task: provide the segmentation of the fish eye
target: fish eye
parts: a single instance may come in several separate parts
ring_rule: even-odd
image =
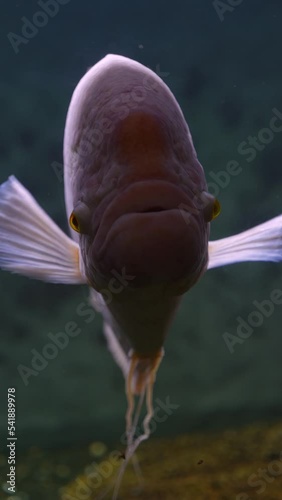
[[[79,221],[74,213],[75,212],[72,212],[69,219],[69,222],[72,229],[79,233],[81,232],[80,227]]]
[[[205,191],[203,191],[200,196],[202,204],[204,217],[206,221],[206,222],[210,222],[214,219],[220,214],[221,208],[219,201],[212,195],[209,193]]]
[[[213,207],[212,220],[216,218],[220,214],[221,210],[221,206],[219,201],[215,198],[214,201]]]
[[[84,203],[80,201],[77,204],[74,208],[71,214],[69,219],[69,223],[72,229],[77,232],[85,234],[89,233],[91,221],[91,213],[89,207]]]

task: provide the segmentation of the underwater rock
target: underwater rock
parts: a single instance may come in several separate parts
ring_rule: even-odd
[[[152,439],[141,447],[137,453],[144,481],[143,487],[138,487],[138,481],[132,466],[126,471],[119,495],[119,500],[129,500],[133,499],[150,500],[252,500],[261,494],[262,499],[281,500],[282,482],[282,423],[268,424],[258,424],[235,430],[227,430],[211,434],[195,434],[179,436],[172,439]],[[115,478],[114,456],[110,454],[104,460],[92,467],[86,467],[84,472],[62,490],[61,500],[78,499],[82,491],[87,492],[87,500],[111,499],[111,486]]]

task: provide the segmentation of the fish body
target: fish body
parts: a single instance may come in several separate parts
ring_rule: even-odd
[[[91,286],[98,292],[106,288],[113,275],[113,270],[121,273],[123,269],[131,277],[129,285],[108,304],[111,313],[134,348],[140,355],[150,355],[159,351],[163,344],[164,336],[179,301],[179,297],[194,284],[207,267],[209,224],[195,205],[195,201],[207,188],[204,172],[197,158],[190,133],[181,110],[173,95],[160,78],[147,68],[136,62],[120,56],[108,56],[87,72],[78,85],[71,100],[66,123],[64,146],[65,195],[68,218],[83,202],[89,210],[89,220],[85,217],[87,228],[78,238],[86,277]],[[179,208],[182,204],[191,214],[189,232],[184,218]]]
[[[119,483],[126,464],[141,441],[148,438],[150,421],[153,415],[152,392],[157,370],[163,356],[163,346],[166,334],[184,293],[190,289],[208,269],[237,262],[256,260],[282,261],[282,215],[237,235],[209,243],[210,222],[219,214],[219,202],[207,192],[207,185],[203,169],[197,158],[189,129],[182,112],[173,94],[159,77],[145,66],[121,56],[109,55],[88,71],[75,89],[67,116],[64,140],[64,173],[66,212],[70,225],[71,238],[65,235],[36,202],[30,193],[12,176],[0,186],[0,268],[35,278],[57,283],[90,285],[90,302],[104,317],[104,330],[110,350],[125,375],[128,406],[126,415],[127,443],[126,457],[112,498],[117,498]],[[134,435],[141,404],[133,421],[136,394],[141,402],[146,398],[147,414],[143,423],[144,433],[136,439]]]

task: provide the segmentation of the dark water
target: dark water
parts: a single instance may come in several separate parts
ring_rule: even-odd
[[[86,70],[108,53],[121,54],[137,60],[156,71],[175,94],[189,124],[199,159],[204,167],[208,182],[221,202],[222,212],[212,226],[211,239],[217,239],[234,234],[280,214],[282,205],[281,182],[282,132],[268,133],[274,115],[282,125],[281,66],[281,38],[282,4],[277,0],[236,1],[214,2],[207,0],[138,3],[108,0],[101,2],[71,0],[1,1],[1,104],[0,183],[13,173],[31,191],[39,203],[62,228],[67,231],[61,170],[64,123],[69,102],[75,86]],[[7,389],[16,388],[17,418],[17,449],[19,454],[34,446],[57,449],[96,441],[117,442],[124,431],[125,398],[123,378],[107,349],[98,315],[89,323],[77,316],[76,308],[89,297],[87,287],[51,285],[0,272],[0,343],[0,437],[5,476],[7,425]],[[279,304],[253,328],[247,339],[235,345],[232,354],[222,336],[227,332],[235,335],[241,318],[247,322],[250,314],[257,309],[253,302],[269,300],[274,290],[281,289],[282,264],[266,263],[244,263],[209,271],[193,290],[186,295],[165,345],[166,355],[158,374],[154,395],[163,402],[168,397],[178,407],[166,422],[157,427],[155,435],[163,436],[218,427],[225,427],[280,418],[282,409],[281,325],[282,311]],[[55,358],[47,361],[42,369],[30,375],[25,383],[19,373],[19,364],[30,369],[34,352],[41,353],[49,339],[48,334],[62,332],[69,321],[77,321],[80,332]],[[233,176],[227,173],[231,160],[238,161],[240,173]],[[253,139],[257,140],[251,152],[241,145]],[[33,495],[27,490],[21,500],[34,499]]]

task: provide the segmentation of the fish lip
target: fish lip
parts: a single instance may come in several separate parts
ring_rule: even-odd
[[[161,180],[146,180],[144,181],[136,181],[126,188],[119,194],[116,195],[111,201],[103,214],[94,239],[97,250],[103,248],[107,236],[115,222],[121,217],[127,214],[158,214],[169,210],[176,209],[187,210],[192,207],[190,198],[180,186],[172,182]],[[161,210],[155,211],[155,207],[159,207]]]

